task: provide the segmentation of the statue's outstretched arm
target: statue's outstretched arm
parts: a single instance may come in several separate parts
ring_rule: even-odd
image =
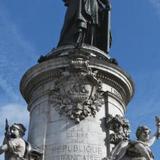
[[[160,138],[160,117],[155,116],[157,117],[155,117],[156,122],[157,130],[153,136],[152,135],[148,141],[148,145],[151,146],[153,145],[156,140]]]
[[[0,154],[1,154],[8,150],[8,146],[9,145],[5,144],[1,146],[0,147]]]
[[[157,132],[152,136],[151,136],[147,143],[148,143],[148,146],[152,146],[157,139]]]

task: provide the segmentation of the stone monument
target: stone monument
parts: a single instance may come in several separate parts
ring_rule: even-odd
[[[108,139],[110,133],[109,128],[105,127],[106,118],[109,113],[111,116],[119,115],[123,117],[128,103],[132,97],[134,92],[134,87],[130,76],[117,65],[113,63],[111,58],[106,54],[109,50],[111,41],[110,20],[110,4],[108,0],[97,0],[93,1],[87,0],[66,0],[65,4],[67,8],[64,25],[62,30],[58,47],[39,60],[40,63],[34,66],[26,72],[21,81],[20,89],[22,94],[28,105],[28,109],[30,113],[29,135],[28,140],[32,145],[37,146],[43,150],[43,159],[48,160],[101,160],[111,153],[111,145]]]
[[[111,37],[110,18],[111,6],[109,0],[63,0],[67,8],[65,19],[60,38],[57,48],[52,50],[49,54],[40,57],[39,62],[25,73],[21,81],[20,90],[28,105],[28,110],[30,113],[30,118],[28,140],[31,145],[39,148],[41,152],[37,152],[34,154],[43,156],[30,156],[31,159],[56,160],[92,160],[115,159],[115,154],[120,159],[124,159],[126,154],[126,149],[130,143],[129,136],[129,124],[124,115],[127,109],[127,105],[131,99],[134,93],[134,86],[131,77],[122,69],[118,65],[115,59],[110,58],[109,54],[109,50],[111,46]],[[159,120],[157,117],[157,125],[159,125]]]

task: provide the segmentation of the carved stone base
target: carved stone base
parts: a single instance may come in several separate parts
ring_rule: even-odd
[[[132,81],[128,75],[117,66],[109,62],[108,58],[104,59],[100,56],[99,58],[95,57],[102,54],[98,50],[94,50],[90,48],[80,49],[68,49],[58,49],[59,54],[41,63],[36,65],[26,72],[22,79],[20,88],[23,96],[28,104],[28,109],[30,113],[29,142],[34,145],[41,148],[44,152],[44,160],[67,160],[71,159],[82,160],[101,160],[109,154],[110,144],[105,141],[109,134],[109,130],[106,130],[104,121],[107,114],[115,115],[118,114],[123,116],[127,105],[133,95],[134,89]]]

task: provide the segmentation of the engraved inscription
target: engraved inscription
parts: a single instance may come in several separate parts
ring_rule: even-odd
[[[53,145],[51,149],[52,151],[53,156],[53,160],[100,160],[102,159],[103,149],[102,151],[102,146],[96,145],[75,144],[71,144],[69,145]]]
[[[75,128],[72,129],[67,131],[66,134],[67,138],[88,138],[88,132],[86,132],[82,129],[84,128],[74,129]]]
[[[66,133],[67,138],[72,138],[70,137],[75,138],[73,137],[78,138],[88,138],[88,133],[78,132],[67,132],[67,135]]]
[[[53,157],[53,160],[101,160],[101,158],[93,156],[94,155],[61,155]]]

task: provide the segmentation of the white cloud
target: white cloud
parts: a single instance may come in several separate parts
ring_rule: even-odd
[[[18,100],[18,98],[19,98],[17,94],[14,90],[12,86],[8,84],[6,79],[2,78],[2,74],[0,77],[0,86],[1,88],[11,99]]]
[[[14,47],[18,47],[17,46],[24,48],[25,49],[27,49],[23,52],[28,54],[26,55],[31,58],[35,58],[35,50],[34,46],[25,39],[22,32],[21,33],[20,29],[12,19],[9,13],[5,7],[6,6],[1,5],[0,8],[0,27],[1,35],[6,39],[1,40],[0,42],[1,48],[5,49],[5,51],[9,51],[10,52],[12,47],[14,46],[9,46],[11,42],[12,43],[15,45]],[[13,51],[9,54],[12,54],[17,51],[12,50]],[[23,54],[24,53],[19,53],[19,54]],[[18,45],[16,46],[16,43]],[[29,53],[27,52],[30,51]]]
[[[31,43],[27,41],[23,34],[20,30],[19,26],[13,21],[9,13],[3,4],[1,4],[0,7],[0,91],[2,91],[2,93],[1,93],[4,97],[8,97],[11,101],[18,101],[18,89],[19,84],[18,84],[22,74],[23,74],[26,69],[27,68],[33,64],[36,59],[36,52],[35,48]],[[2,98],[1,96],[0,99]]]
[[[156,10],[156,11],[160,17],[160,0],[149,0],[149,1],[153,6]]]

